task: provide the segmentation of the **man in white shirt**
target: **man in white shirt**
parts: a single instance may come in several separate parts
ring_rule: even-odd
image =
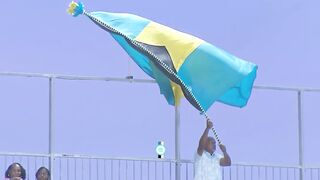
[[[213,126],[212,122],[209,120],[207,120],[207,126],[200,139],[198,148],[196,153],[195,156],[194,168],[195,168],[194,180],[222,180],[221,170],[221,166],[230,166],[231,164],[231,159],[226,150],[225,146],[221,144],[219,145],[221,152],[222,150],[223,155],[219,154],[215,152],[216,148],[216,142],[214,138],[212,137],[208,137],[208,134],[210,130]]]

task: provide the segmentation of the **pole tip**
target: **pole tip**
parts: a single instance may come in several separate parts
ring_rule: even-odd
[[[84,6],[82,2],[78,2],[72,1],[69,5],[68,9],[67,10],[68,13],[73,16],[76,17],[79,15],[84,13]]]

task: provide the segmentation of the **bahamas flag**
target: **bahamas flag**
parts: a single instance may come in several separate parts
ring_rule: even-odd
[[[230,105],[240,107],[245,106],[250,96],[254,81],[256,76],[257,66],[234,56],[194,36],[181,32],[139,16],[131,14],[102,12],[85,12],[83,8],[83,4],[72,2],[69,7],[68,12],[74,16],[83,14],[90,18],[93,22],[111,34],[113,37],[122,47],[141,69],[157,82],[161,92],[165,97],[169,104],[174,105],[178,103],[180,98],[184,96],[194,107],[201,111],[205,111],[216,101]]]

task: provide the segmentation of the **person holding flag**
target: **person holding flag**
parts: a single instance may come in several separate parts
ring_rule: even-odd
[[[207,120],[207,124],[205,129],[199,141],[199,145],[195,154],[194,161],[194,180],[222,180],[221,167],[222,166],[230,166],[231,164],[231,159],[229,155],[226,150],[226,148],[223,144],[219,144],[220,150],[222,151],[223,155],[220,154],[216,152],[216,142],[214,138],[209,136],[208,135],[210,130],[213,126],[213,124],[208,118]]]

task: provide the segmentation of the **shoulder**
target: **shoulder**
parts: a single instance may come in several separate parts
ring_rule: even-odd
[[[220,160],[220,159],[224,157],[223,155],[219,153],[215,153],[215,158]]]
[[[197,158],[201,157],[203,155],[200,155],[197,151],[194,153],[194,157]]]
[[[199,154],[197,151],[194,153],[194,161],[197,161],[201,159],[203,155],[204,154],[200,155]]]

